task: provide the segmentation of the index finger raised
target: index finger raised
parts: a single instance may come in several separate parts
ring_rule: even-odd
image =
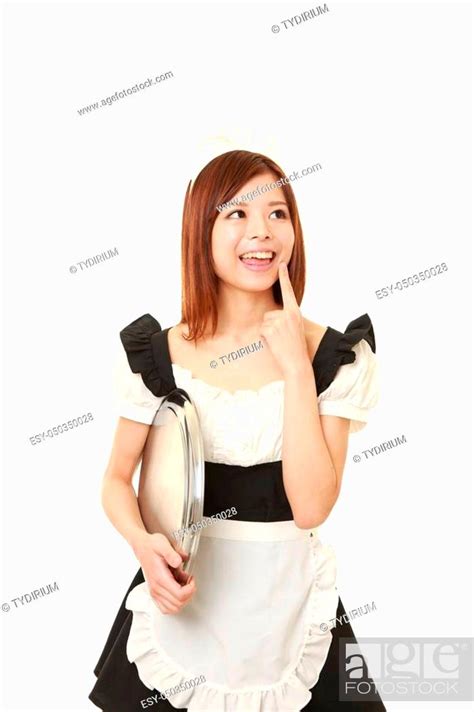
[[[298,305],[293,289],[286,264],[283,260],[279,265],[279,277],[282,295],[283,303],[283,308],[298,308]]]

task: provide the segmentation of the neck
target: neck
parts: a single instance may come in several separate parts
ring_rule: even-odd
[[[252,292],[230,288],[226,285],[221,284],[218,296],[218,317],[215,338],[224,337],[239,339],[258,333],[260,327],[262,323],[265,312],[272,310],[279,310],[283,307],[276,303],[273,297],[272,289],[259,292]],[[210,324],[207,324],[206,335],[210,337]]]

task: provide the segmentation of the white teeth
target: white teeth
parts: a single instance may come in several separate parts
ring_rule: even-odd
[[[240,259],[251,258],[267,259],[271,259],[273,256],[273,252],[265,252],[261,251],[263,252],[247,252],[240,256]]]

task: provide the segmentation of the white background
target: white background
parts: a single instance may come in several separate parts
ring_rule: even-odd
[[[301,309],[306,318],[343,331],[350,321],[366,311],[373,321],[382,380],[382,398],[365,430],[351,437],[342,494],[320,536],[337,549],[338,589],[347,611],[375,600],[377,610],[351,623],[357,636],[471,636],[471,584],[470,337],[471,149],[471,3],[328,3],[328,13],[285,30],[281,22],[319,4],[9,4],[4,6],[5,56],[5,281],[4,516],[6,539],[2,603],[57,581],[60,590],[2,615],[5,631],[5,710],[97,710],[86,698],[95,681],[93,671],[125,592],[140,564],[107,519],[100,505],[100,487],[116,422],[111,368],[120,347],[118,331],[140,315],[151,312],[164,328],[180,320],[180,230],[184,194],[189,180],[214,156],[232,148],[262,151],[278,162],[287,175],[320,161],[322,170],[293,184],[303,225],[307,260],[307,285]],[[168,70],[175,77],[82,116],[77,110]],[[449,270],[381,300],[374,291],[444,262]],[[90,411],[94,421],[32,447],[29,437]],[[407,444],[366,460],[361,451],[404,434]],[[69,267],[115,247],[119,255],[73,275]],[[387,710],[432,710],[432,703],[387,704]],[[472,709],[472,703],[449,704],[436,710]]]

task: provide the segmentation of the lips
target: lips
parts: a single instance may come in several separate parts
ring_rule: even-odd
[[[269,250],[262,250],[261,253],[269,253],[273,256],[271,258],[245,257],[244,259],[243,255],[252,253],[243,253],[239,258],[244,268],[245,269],[256,272],[262,271],[266,271],[272,269],[274,263],[276,258],[276,252]]]
[[[254,257],[252,252],[248,251],[239,255],[239,259],[241,260],[243,259],[243,255],[247,255],[246,260],[251,260],[249,259],[256,260],[265,261],[265,258],[264,258]],[[256,253],[263,253],[267,252],[272,254],[271,259],[272,261],[274,259],[276,254],[275,251],[269,250],[258,250],[260,251],[256,251]]]

